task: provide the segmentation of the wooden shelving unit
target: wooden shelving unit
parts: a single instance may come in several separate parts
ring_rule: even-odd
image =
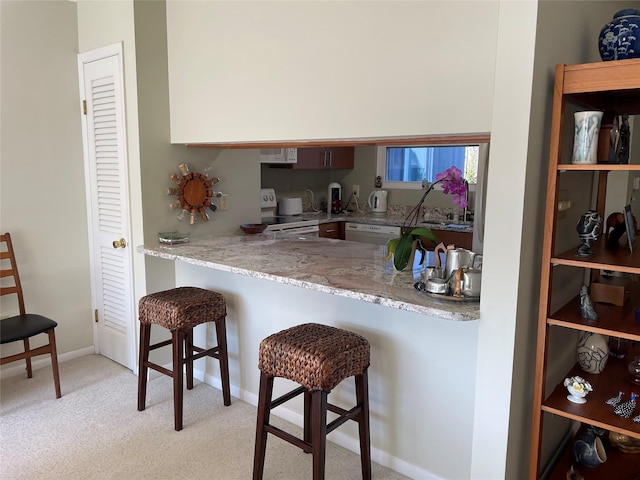
[[[608,172],[615,171],[640,172],[639,154],[632,155],[631,164],[623,165],[600,162],[595,165],[571,165],[571,153],[562,148],[564,123],[574,125],[564,118],[570,114],[564,107],[571,104],[584,109],[602,110],[606,113],[640,115],[640,59],[628,60],[556,67],[551,130],[547,197],[546,202],[536,358],[536,367],[529,479],[539,479],[541,472],[540,458],[544,412],[580,422],[585,426],[590,425],[640,438],[640,424],[617,416],[604,402],[619,390],[628,392],[640,390],[628,382],[627,366],[634,354],[640,354],[640,327],[635,320],[635,310],[640,307],[640,242],[633,254],[627,249],[608,250],[602,239],[593,246],[595,255],[588,257],[576,257],[576,247],[564,252],[556,252],[559,179],[559,173],[570,175],[574,172],[591,172],[598,185],[594,208],[604,217]],[[565,376],[580,375],[589,381],[594,389],[585,405],[574,404],[567,400],[567,391],[561,383],[546,391],[547,367],[550,362],[548,346],[550,331],[553,327],[592,332],[628,339],[636,342],[636,348],[623,359],[610,358],[602,374],[588,374],[575,365]],[[635,280],[631,285],[630,297],[622,307],[597,303],[593,305],[600,316],[596,322],[581,318],[578,295],[553,312],[553,269],[556,265],[588,271],[595,277],[603,270],[635,275]],[[608,446],[608,461],[594,469],[588,469],[588,479],[637,479],[640,474],[640,455],[624,454]],[[564,478],[573,461],[573,440],[568,445],[550,474],[550,479]],[[576,466],[585,473],[586,467]],[[639,407],[634,415],[640,414]]]

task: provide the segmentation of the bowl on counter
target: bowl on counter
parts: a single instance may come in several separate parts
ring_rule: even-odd
[[[268,225],[266,224],[243,224],[241,225],[240,226],[241,230],[246,234],[256,234],[261,233],[266,229]]]

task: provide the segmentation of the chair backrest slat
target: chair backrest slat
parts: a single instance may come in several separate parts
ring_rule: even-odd
[[[2,266],[1,274],[0,278],[13,277],[14,281],[14,286],[4,286],[0,288],[0,297],[9,294],[17,294],[20,312],[21,316],[26,314],[22,289],[18,272],[16,259],[11,240],[11,237],[9,233],[4,234],[0,235],[0,243],[6,243],[6,250],[3,246],[0,255],[0,259],[5,261],[9,259],[10,267],[9,269],[7,265]]]

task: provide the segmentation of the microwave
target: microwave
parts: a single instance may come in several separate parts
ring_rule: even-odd
[[[297,148],[277,148],[275,149],[260,149],[260,163],[273,163],[286,164],[297,163]]]

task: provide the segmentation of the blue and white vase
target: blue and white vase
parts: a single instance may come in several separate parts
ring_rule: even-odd
[[[605,432],[602,430],[589,427],[585,433],[577,439],[574,445],[574,457],[577,463],[590,468],[594,468],[605,462],[607,460],[607,456],[604,445],[600,437],[601,433],[598,431]]]
[[[620,60],[640,57],[640,10],[634,9],[625,9],[617,12],[613,17],[612,21],[606,24],[602,29],[599,36],[598,46],[600,55],[603,61]]]
[[[603,114],[603,111],[582,111],[574,113],[575,126],[574,135],[574,141],[572,161],[573,164],[597,164],[598,137]]]

